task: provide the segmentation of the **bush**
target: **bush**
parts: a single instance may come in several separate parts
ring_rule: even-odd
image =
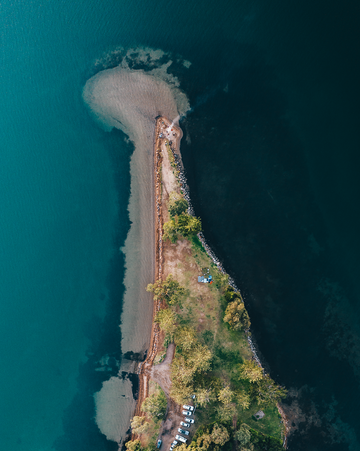
[[[251,443],[255,445],[257,450],[264,451],[283,451],[284,449],[281,440],[274,437],[265,435],[253,429],[250,430],[251,434]]]
[[[126,449],[129,451],[141,451],[142,449],[141,445],[140,440],[131,440],[125,443],[125,445]]]
[[[168,210],[171,217],[173,217],[181,215],[181,214],[186,212],[188,208],[188,202],[179,194],[175,192],[171,192],[169,198]]]
[[[198,233],[202,230],[201,222],[200,218],[195,217],[190,215],[186,213],[182,213],[179,215],[177,215],[164,224],[164,233],[163,238],[165,242],[168,238],[172,243],[175,243],[179,235],[184,236],[182,237],[190,238]]]
[[[239,299],[235,299],[234,301],[230,302],[226,308],[225,313],[223,320],[228,323],[233,330],[248,329],[251,325],[248,313],[245,307],[243,302]]]
[[[154,294],[154,300],[157,301],[164,300],[170,305],[174,305],[179,304],[181,300],[184,296],[186,292],[184,288],[173,278],[172,274],[170,274],[165,281],[158,280],[153,284],[148,284],[146,290]]]
[[[177,318],[177,314],[173,311],[167,308],[165,308],[157,312],[155,317],[154,322],[159,324],[161,330],[172,339],[177,328],[176,324]]]
[[[167,400],[165,395],[162,389],[158,395],[154,394],[145,399],[143,403],[141,408],[143,412],[147,413],[153,420],[161,420],[165,417],[167,406]]]
[[[147,422],[145,417],[136,416],[135,415],[131,421],[131,427],[134,433],[139,434],[139,435],[145,433],[149,430],[150,425],[148,421]]]

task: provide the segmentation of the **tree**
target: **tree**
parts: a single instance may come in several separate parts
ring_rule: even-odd
[[[286,397],[287,391],[284,387],[278,385],[269,377],[271,376],[266,375],[261,379],[257,381],[256,385],[257,399],[259,404],[265,407],[277,404],[282,399]]]
[[[198,404],[202,407],[206,406],[207,404],[216,400],[216,396],[214,392],[211,388],[201,388],[196,391],[196,399]]]
[[[213,430],[211,434],[211,441],[217,445],[223,446],[230,438],[228,431],[223,425],[219,425],[215,423]]]
[[[155,301],[161,300],[165,300],[169,305],[174,305],[179,304],[182,299],[186,293],[185,288],[180,285],[173,277],[171,273],[164,281],[158,280],[153,284],[148,284],[146,290],[153,293]]]
[[[178,216],[187,211],[188,206],[188,202],[179,194],[175,192],[171,192],[169,197],[168,210],[171,217],[175,217],[176,215]]]
[[[191,383],[189,384],[184,383],[182,379],[180,378],[174,378],[172,374],[172,383],[170,393],[170,397],[177,403],[181,405],[188,402],[191,398],[191,396],[193,392],[193,387]]]
[[[185,445],[187,444],[182,443],[184,444],[180,444],[182,445],[176,447],[177,451],[185,451],[189,448]]]
[[[165,223],[163,227],[164,231],[163,238],[165,242],[168,238],[172,243],[175,243],[177,239],[179,234],[185,237],[190,237],[198,233],[202,230],[202,227],[200,218],[194,217],[186,213],[184,213],[175,216]]]
[[[196,447],[198,451],[204,451],[208,450],[212,442],[211,435],[207,433],[203,433],[199,438],[198,436],[196,443]]]
[[[176,329],[175,339],[176,345],[183,349],[188,351],[189,350],[197,344],[196,334],[194,329],[188,326],[183,326]]]
[[[155,420],[159,419],[163,419],[166,413],[167,405],[167,400],[165,395],[162,390],[158,395],[153,394],[145,399],[142,405],[142,411],[146,413],[150,416]]]
[[[141,451],[142,449],[141,445],[140,440],[131,440],[125,443],[125,445],[126,449],[129,451]]]
[[[150,424],[149,423],[146,419],[145,417],[136,416],[135,415],[131,421],[131,427],[134,433],[139,434],[139,435],[147,432],[149,429]]]
[[[171,378],[173,382],[176,380],[181,381],[182,384],[187,385],[191,384],[193,380],[196,369],[187,360],[184,355],[176,355],[171,365]]]
[[[161,329],[173,339],[174,334],[177,328],[176,324],[177,318],[177,314],[173,311],[167,308],[158,311],[155,317],[154,322],[158,323]]]
[[[179,233],[185,237],[188,237],[194,235],[198,233],[202,230],[201,219],[184,213],[179,216],[178,217],[178,227]]]
[[[221,404],[216,408],[218,418],[223,422],[227,422],[231,420],[236,414],[236,407],[234,403],[230,403],[226,404]]]
[[[238,390],[235,395],[237,404],[242,410],[247,410],[250,406],[250,396],[247,392],[243,390]]]
[[[173,218],[163,224],[163,240],[166,241],[169,239],[171,243],[176,243],[178,236],[178,231],[177,224],[174,218]]]
[[[256,382],[260,380],[264,377],[262,368],[256,363],[254,361],[250,360],[246,360],[241,366],[240,364],[240,378],[248,380],[252,383]]]
[[[198,344],[196,347],[192,348],[190,352],[188,353],[187,358],[188,365],[194,368],[194,372],[204,372],[209,370],[211,364],[212,354],[209,348],[204,345]]]
[[[217,396],[219,401],[224,404],[227,404],[232,402],[234,397],[234,392],[229,388],[231,387],[227,386],[225,387],[219,391],[218,396]]]
[[[234,403],[232,402],[234,398],[234,393],[228,385],[220,390],[217,396],[218,400],[221,404],[217,409],[217,413],[220,420],[225,421],[229,421],[236,413],[236,408]]]
[[[235,434],[235,438],[239,443],[241,447],[241,450],[249,449],[253,449],[253,445],[251,443],[251,432],[250,428],[247,424],[243,423],[242,423],[239,429]]]
[[[248,313],[245,308],[244,303],[238,298],[228,304],[225,311],[224,322],[227,322],[233,330],[248,329],[250,326],[250,321]]]

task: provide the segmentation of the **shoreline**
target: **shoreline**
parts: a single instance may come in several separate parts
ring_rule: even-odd
[[[154,254],[155,258],[154,271],[154,280],[162,280],[163,270],[163,259],[162,236],[163,219],[161,194],[161,177],[160,173],[162,158],[161,153],[160,136],[160,123],[162,122],[169,126],[173,123],[161,115],[156,118],[153,142],[154,154],[153,178],[154,196],[153,208],[154,214],[154,233],[155,239]],[[145,360],[139,364],[136,372],[139,378],[139,391],[135,409],[134,416],[143,416],[141,409],[142,402],[146,399],[148,392],[148,387],[152,365],[157,352],[160,330],[158,324],[154,323],[154,318],[157,311],[164,307],[163,302],[153,302],[153,311],[151,323],[152,324],[148,351]],[[174,125],[173,126],[178,132],[176,140],[176,149],[180,154],[180,141],[183,135],[181,128]]]

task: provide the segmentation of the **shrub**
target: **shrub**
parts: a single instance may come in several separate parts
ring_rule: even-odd
[[[165,415],[167,407],[167,400],[165,395],[162,389],[158,395],[153,394],[145,399],[142,405],[142,411],[146,413],[155,420],[163,419]]]
[[[248,329],[250,326],[250,321],[249,316],[246,310],[243,302],[239,299],[236,299],[230,303],[229,303],[225,311],[224,322],[228,322],[232,330]]]
[[[170,305],[174,305],[179,304],[181,300],[184,296],[186,292],[184,288],[173,278],[172,274],[170,274],[165,281],[158,280],[153,284],[148,284],[146,291],[154,293],[154,301],[164,300]]]
[[[171,192],[169,198],[168,210],[171,217],[173,217],[181,215],[181,214],[186,212],[188,208],[188,202],[179,194],[175,192]]]
[[[240,378],[248,380],[252,383],[256,382],[262,379],[264,376],[262,368],[255,362],[251,360],[246,360],[243,364],[239,366],[240,370]]]

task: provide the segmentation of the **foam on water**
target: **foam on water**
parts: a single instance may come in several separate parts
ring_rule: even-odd
[[[163,62],[164,52],[151,49],[133,49],[128,51],[119,66],[99,72],[86,83],[83,92],[83,98],[97,122],[106,130],[110,130],[114,127],[123,131],[134,144],[135,149],[131,159],[131,194],[129,204],[129,216],[132,224],[123,249],[126,256],[125,291],[121,324],[122,332],[121,350],[124,354],[130,351],[143,354],[147,348],[150,336],[152,311],[152,296],[144,290],[146,285],[154,280],[154,244],[153,151],[155,118],[161,114],[171,119],[183,115],[190,107],[186,96],[179,88],[179,82],[168,70],[173,61]],[[104,383],[101,392],[95,396],[97,411],[96,420],[99,427],[106,437],[119,443],[124,437],[129,426],[129,420],[133,406],[129,399],[129,383],[118,378],[117,382],[113,380]],[[129,67],[129,59],[134,63],[134,59],[149,66],[151,71],[134,70]]]

